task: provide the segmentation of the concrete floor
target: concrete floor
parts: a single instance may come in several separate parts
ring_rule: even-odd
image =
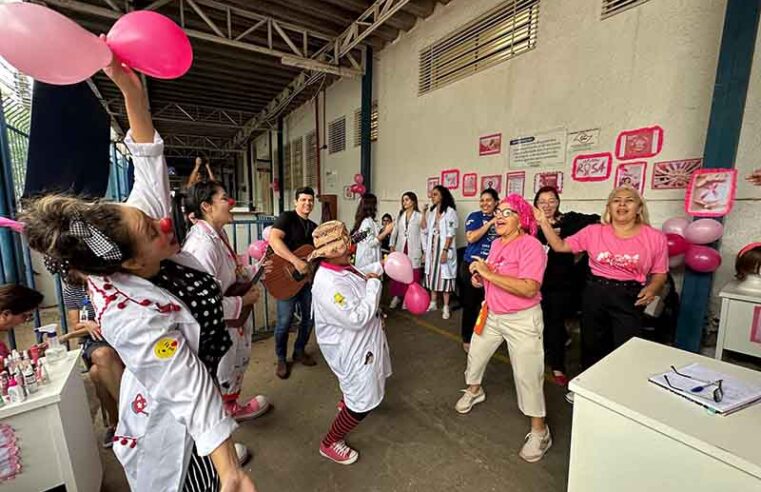
[[[254,343],[251,366],[244,383],[244,395],[252,395],[254,391],[268,395],[276,408],[258,420],[241,425],[234,438],[250,447],[255,456],[245,469],[254,478],[258,491],[455,491],[560,491],[566,489],[572,407],[564,401],[562,389],[550,383],[545,386],[549,422],[555,442],[543,461],[533,464],[524,463],[517,455],[528,429],[528,421],[517,408],[512,377],[504,346],[489,366],[484,384],[489,399],[467,415],[459,415],[452,408],[462,389],[466,358],[459,341],[459,311],[448,321],[441,321],[439,312],[416,317],[396,311],[389,316],[386,327],[395,374],[388,380],[385,401],[346,440],[360,452],[360,460],[352,466],[340,466],[321,457],[317,451],[319,442],[334,417],[340,396],[336,380],[312,343],[310,351],[318,356],[319,365],[311,368],[296,365],[289,380],[282,381],[274,375],[274,340],[270,338]],[[103,491],[128,491],[122,469],[110,451],[101,450],[104,467]],[[97,404],[88,380],[88,391],[93,415],[97,414]],[[98,415],[95,419],[99,441],[104,427]]]

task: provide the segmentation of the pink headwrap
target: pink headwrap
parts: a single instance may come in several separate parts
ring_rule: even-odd
[[[534,217],[533,207],[520,195],[516,194],[510,194],[501,201],[501,204],[506,204],[511,209],[518,213],[520,226],[523,230],[529,233],[533,236],[536,236],[537,232],[537,224]]]
[[[756,248],[757,247],[761,247],[761,242],[753,242],[743,247],[739,252],[737,256],[739,257],[743,255],[749,251]]]

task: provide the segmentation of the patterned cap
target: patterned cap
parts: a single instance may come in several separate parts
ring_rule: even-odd
[[[350,236],[343,222],[335,220],[324,223],[317,227],[312,234],[315,250],[308,256],[308,262],[318,258],[334,258],[339,257],[345,254],[351,241]]]

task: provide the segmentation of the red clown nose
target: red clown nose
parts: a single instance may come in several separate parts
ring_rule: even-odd
[[[163,217],[159,222],[160,229],[163,233],[168,234],[174,231],[173,223],[171,218],[167,217]]]
[[[232,198],[228,198],[228,203],[231,208],[235,206],[236,202],[236,200]]]

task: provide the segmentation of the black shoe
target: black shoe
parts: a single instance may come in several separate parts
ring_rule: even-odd
[[[279,360],[277,365],[276,374],[280,379],[286,379],[289,377],[290,373],[290,368],[286,362],[287,361]]]

